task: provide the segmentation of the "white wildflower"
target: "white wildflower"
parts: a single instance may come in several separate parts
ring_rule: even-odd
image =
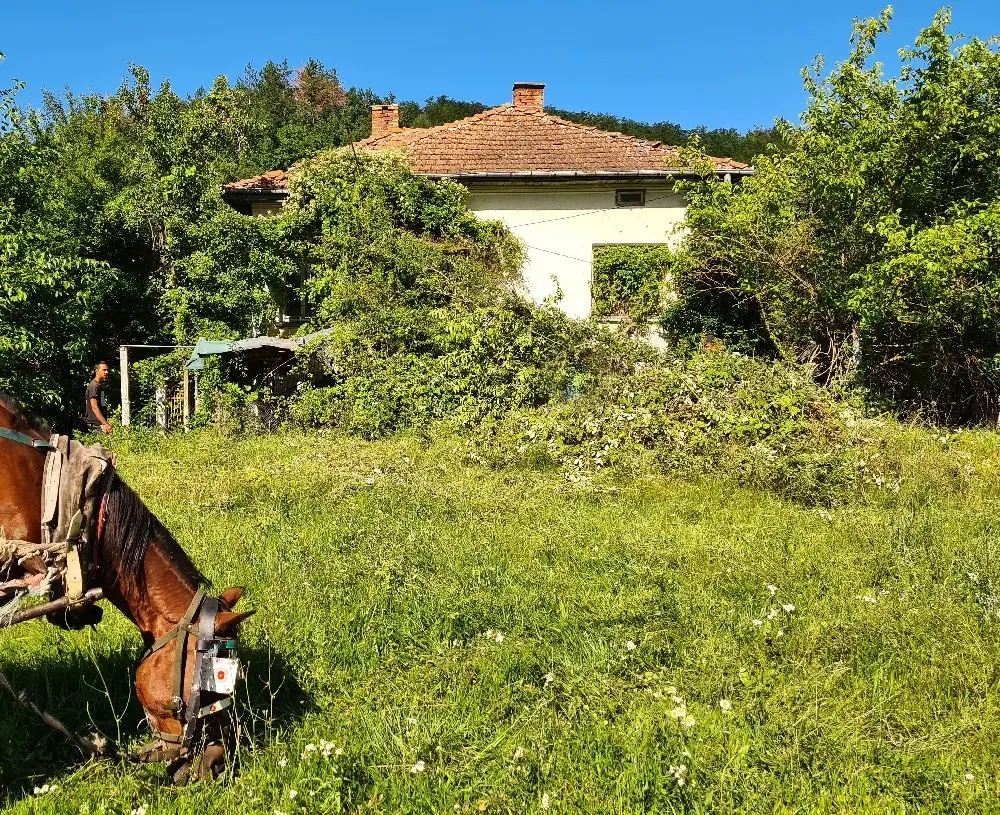
[[[417,724],[418,720],[414,717],[408,717],[406,721],[408,722],[406,723],[412,726]]]
[[[969,772],[968,771],[965,775],[965,780],[971,782],[975,780],[975,777],[973,773]]]
[[[425,762],[423,760],[419,760],[411,767],[410,771],[412,774],[416,774],[424,772],[426,768]]]
[[[635,642],[631,640],[630,640],[626,642],[626,649],[629,651],[634,651],[637,647]]]
[[[312,743],[308,743],[305,747],[305,752],[315,752],[317,749],[316,745]]]
[[[789,614],[793,613],[796,609],[794,604],[789,603],[782,606],[783,611]]]
[[[146,815],[147,810],[144,805],[140,805],[140,806],[132,809],[129,815]]]
[[[278,765],[283,768],[287,766],[287,759],[282,759],[278,761]]]
[[[544,684],[544,688],[548,688],[554,681],[555,677],[550,673],[548,673],[543,676]]]
[[[288,792],[288,796],[290,800],[294,800],[297,796],[298,794],[297,790],[291,788]]]
[[[685,705],[679,704],[672,709],[670,715],[674,718],[679,720],[684,718],[687,714],[687,710]]]
[[[44,795],[50,791],[50,785],[46,783],[40,786],[34,786],[34,794],[37,796]]]
[[[687,766],[682,764],[683,765],[671,765],[668,769],[668,774],[675,778],[677,786],[684,786],[686,779]]]
[[[761,627],[763,624],[763,620],[757,619],[753,619],[751,624],[755,627]]]
[[[977,572],[968,572],[967,574],[968,578],[973,582],[978,582],[979,577]]]
[[[865,603],[874,604],[877,602],[876,598],[870,595],[864,595],[862,599]]]
[[[338,757],[343,755],[344,751],[342,747],[336,747],[334,751],[334,755]]]
[[[504,639],[504,635],[500,632],[498,631],[495,635],[495,642],[498,644],[502,643]]]
[[[513,756],[513,760],[516,761],[523,757],[525,752],[522,746],[518,746],[515,750]]]
[[[683,698],[680,696],[676,694],[676,691],[672,697],[672,701],[676,704],[683,704]]]
[[[543,793],[541,800],[541,808],[546,811],[550,805],[550,797],[548,793]]]
[[[719,705],[722,711],[727,712],[731,711],[732,707],[732,704],[730,700],[724,698],[719,700]]]
[[[665,691],[667,695],[673,696],[677,694],[677,689],[673,686],[668,686]]]
[[[693,716],[687,714],[681,721],[682,726],[686,728],[691,728],[697,723]]]
[[[772,584],[767,584],[766,588],[770,593],[771,596],[774,597],[778,591],[778,587]]]
[[[769,611],[767,615],[767,619],[770,620],[775,619],[778,615],[778,608],[772,607]]]

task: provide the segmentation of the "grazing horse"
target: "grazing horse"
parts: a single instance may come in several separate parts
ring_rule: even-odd
[[[145,748],[138,760],[169,760],[168,771],[177,782],[185,777],[215,777],[224,769],[231,725],[228,693],[212,693],[213,665],[234,665],[226,658],[211,662],[217,654],[230,655],[239,622],[251,614],[230,611],[244,592],[238,587],[226,589],[217,599],[204,593],[207,581],[170,534],[130,488],[110,468],[104,478],[97,517],[91,519],[91,587],[99,586],[106,597],[140,630],[146,649],[136,671],[136,693],[157,740]],[[48,437],[41,426],[27,417],[12,400],[0,396],[0,427],[12,432],[0,435],[0,539],[41,542],[43,470]],[[38,580],[38,566],[29,559],[12,566],[23,573],[3,575]],[[100,620],[98,607],[82,609],[83,623]],[[207,684],[201,680],[208,668]]]

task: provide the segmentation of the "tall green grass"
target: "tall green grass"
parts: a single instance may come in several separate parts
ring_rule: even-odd
[[[554,471],[491,469],[472,463],[463,441],[404,439],[367,443],[336,436],[294,435],[228,440],[206,433],[160,440],[126,435],[116,441],[121,472],[220,588],[242,583],[256,612],[243,631],[243,656],[250,664],[240,719],[249,739],[241,749],[239,773],[225,782],[169,787],[159,767],[80,763],[57,737],[2,701],[0,782],[7,812],[147,813],[454,812],[987,812],[1000,810],[1000,714],[995,691],[1000,669],[1000,502],[994,434],[943,434],[889,428],[872,447],[872,467],[897,474],[882,490],[850,495],[835,510],[812,508],[719,481],[687,482],[613,471],[576,484]],[[0,666],[39,702],[83,731],[96,728],[128,745],[143,739],[127,673],[141,649],[137,634],[112,610],[97,632],[66,633],[40,622],[1,633]]]

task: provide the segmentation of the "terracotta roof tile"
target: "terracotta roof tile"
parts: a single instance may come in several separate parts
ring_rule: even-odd
[[[225,184],[224,189],[228,191],[259,192],[280,192],[287,191],[288,183],[288,173],[283,170],[274,170],[262,175]]]
[[[538,109],[528,109],[506,104],[452,123],[425,129],[399,129],[360,141],[355,146],[362,149],[401,148],[410,153],[413,172],[429,175],[455,175],[551,173],[594,174],[665,173],[672,168],[677,170],[678,148],[567,121]],[[727,158],[712,158],[718,171],[749,169],[746,165]]]
[[[437,176],[544,175],[665,175],[678,169],[678,148],[571,122],[546,113],[542,109],[518,107],[508,103],[451,123],[430,128],[400,128],[354,143],[356,148],[365,150],[402,149],[409,154],[413,171],[419,174]],[[262,192],[282,192],[287,190],[287,172],[274,171],[263,175],[225,185],[227,191]],[[718,172],[749,170],[748,165],[726,158],[712,158]]]

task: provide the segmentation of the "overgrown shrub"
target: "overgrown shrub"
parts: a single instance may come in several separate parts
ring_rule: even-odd
[[[628,372],[595,376],[586,392],[574,400],[554,403],[529,412],[521,412],[479,429],[473,456],[487,463],[518,462],[528,466],[557,466],[574,481],[611,466],[648,469],[688,475],[713,475],[773,490],[797,501],[825,504],[837,502],[856,477],[851,446],[854,441],[842,418],[851,411],[814,383],[808,369],[719,350],[687,356],[663,356],[656,363],[636,362]]]
[[[573,321],[552,305],[534,305],[516,294],[524,248],[502,224],[478,220],[465,205],[466,189],[450,181],[436,182],[410,174],[402,155],[334,152],[305,163],[292,183],[290,201],[280,219],[286,236],[294,236],[312,267],[311,287],[317,307],[317,323],[332,330],[305,352],[302,366],[315,390],[306,390],[291,402],[290,416],[301,424],[335,426],[370,438],[441,419],[467,423],[560,399],[597,357],[608,354],[615,340],[595,326]]]
[[[605,371],[624,360],[652,355],[651,349],[634,345],[600,327],[568,319],[562,311],[550,306],[534,306],[512,295],[497,295],[498,303],[468,309],[440,308],[413,313],[401,308],[388,315],[371,314],[331,333],[305,352],[318,389],[307,389],[292,401],[291,416],[302,424],[333,426],[372,437],[445,419],[463,426],[518,410],[548,404],[579,391],[594,370]]]
[[[466,435],[472,457],[488,464],[560,468],[574,481],[609,466],[726,477],[771,488],[802,502],[833,503],[854,477],[839,403],[815,384],[808,369],[780,362],[764,361],[725,350],[669,355],[596,323],[571,320],[553,304],[535,305],[515,294],[521,248],[502,225],[479,222],[465,207],[462,187],[412,176],[401,156],[333,153],[306,164],[292,183],[292,201],[278,223],[285,240],[296,241],[313,267],[312,289],[325,333],[299,355],[305,385],[289,404],[289,418],[299,426],[330,427],[371,439],[411,428],[446,427]],[[603,290],[612,307],[638,305],[641,314],[660,304],[662,285],[674,255],[659,246],[626,253],[614,248],[601,260],[603,270],[624,272]]]
[[[722,294],[721,305],[738,304],[770,346],[785,359],[812,362],[820,380],[861,382],[875,397],[894,408],[955,422],[995,421],[1000,410],[1000,257],[994,249],[1000,233],[1000,105],[1000,42],[962,38],[949,32],[950,12],[942,10],[911,47],[900,51],[899,73],[886,76],[874,57],[878,39],[888,30],[891,8],[876,19],[856,22],[850,55],[824,77],[821,60],[805,75],[809,102],[800,126],[782,125],[788,151],[755,159],[756,174],[736,185],[719,181],[709,169],[706,182],[692,192],[686,218],[690,286],[680,289],[705,304]]]

